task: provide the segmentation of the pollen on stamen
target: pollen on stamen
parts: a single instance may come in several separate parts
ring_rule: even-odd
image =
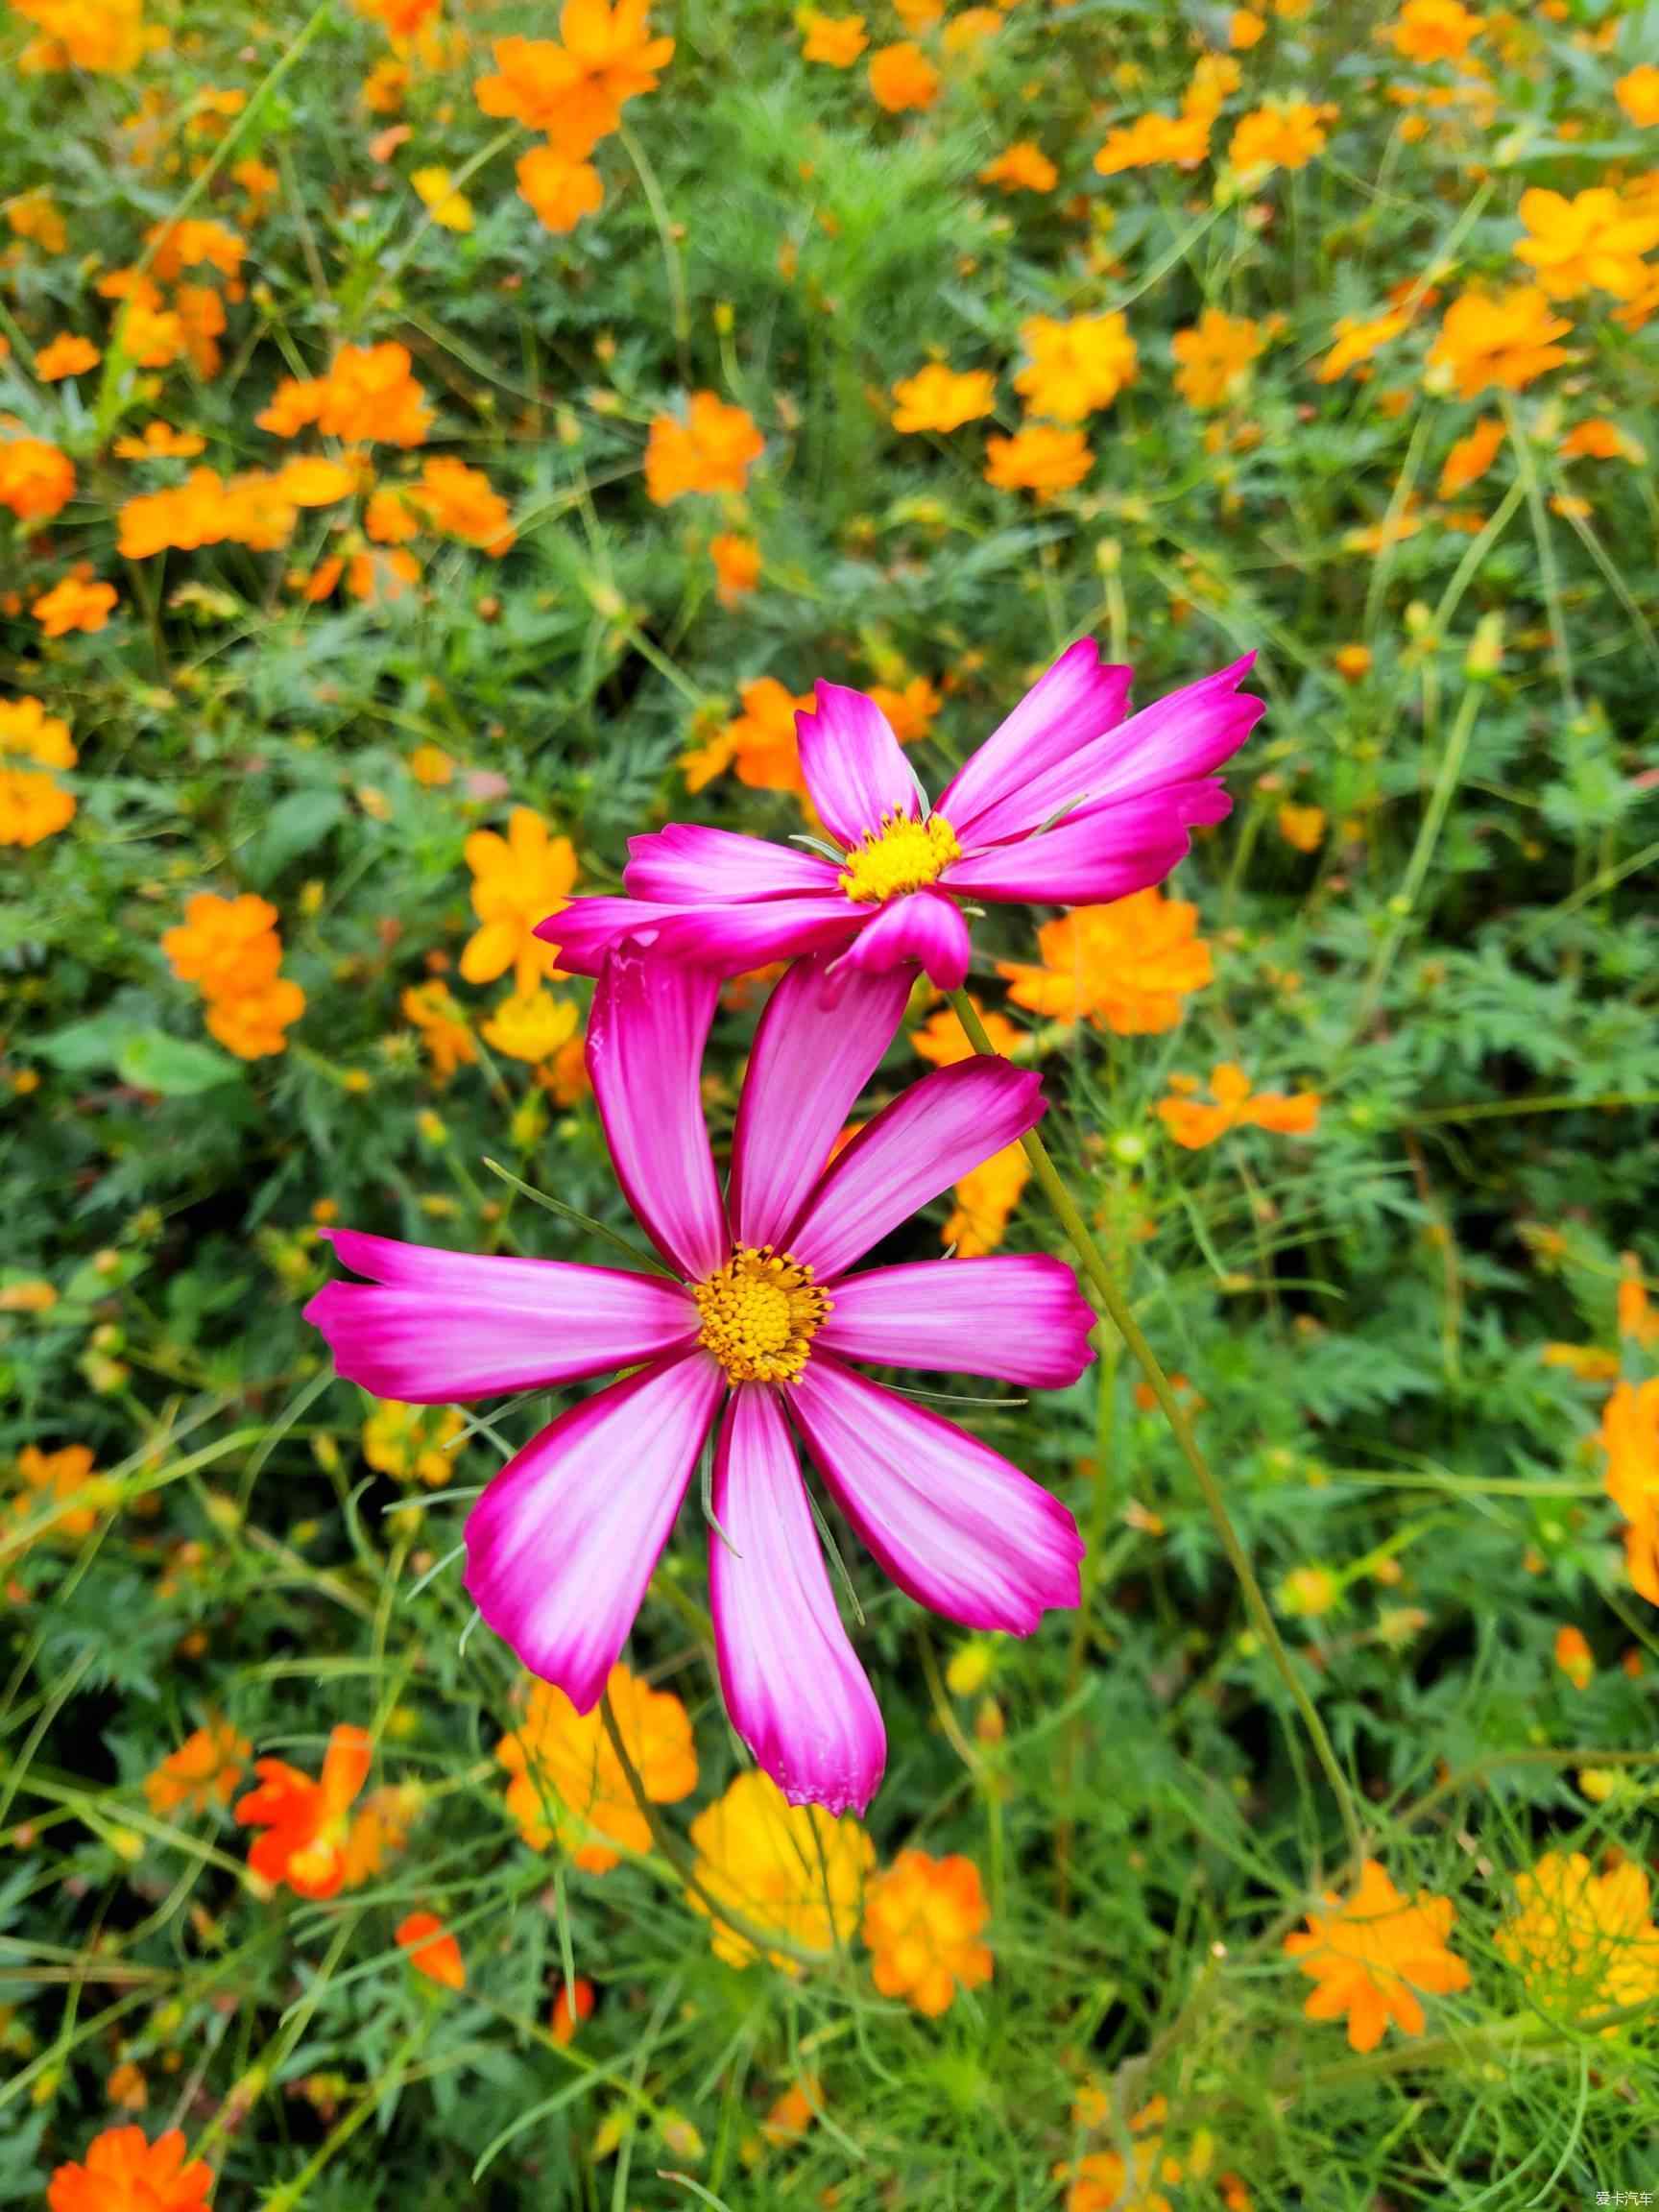
[[[813,1281],[813,1268],[769,1247],[738,1246],[728,1262],[691,1290],[703,1323],[698,1341],[719,1360],[732,1382],[787,1382],[798,1379],[809,1358],[812,1339],[833,1307],[831,1302]]]
[[[879,903],[890,898],[918,890],[937,880],[946,867],[961,856],[961,849],[950,824],[937,812],[923,821],[901,813],[884,814],[878,830],[868,833],[848,854],[839,884],[850,900],[861,903]]]

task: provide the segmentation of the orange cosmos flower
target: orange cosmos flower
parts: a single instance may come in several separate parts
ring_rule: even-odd
[[[734,767],[738,780],[751,788],[792,791],[805,798],[805,786],[800,764],[795,717],[798,711],[812,711],[814,695],[791,695],[778,679],[766,677],[742,685],[739,694],[743,711],[719,730],[707,743],[687,754],[682,763],[688,790],[699,791],[716,777]]]
[[[357,12],[379,22],[390,38],[405,39],[415,37],[426,23],[439,14],[442,0],[354,0]]]
[[[890,113],[928,109],[937,101],[942,84],[937,70],[914,41],[904,40],[878,49],[870,58],[868,75],[871,93],[878,106]]]
[[[407,446],[423,444],[430,428],[431,410],[414,375],[408,349],[394,341],[368,347],[346,346],[339,350],[325,377],[281,380],[269,406],[254,419],[259,426],[280,437],[293,438],[308,425],[349,443],[380,443]]]
[[[1410,318],[1402,311],[1390,311],[1381,316],[1368,319],[1341,317],[1333,331],[1335,343],[1317,372],[1319,381],[1329,383],[1341,377],[1353,368],[1365,361],[1409,327]]]
[[[452,457],[425,459],[418,485],[408,488],[403,496],[424,508],[432,527],[444,535],[479,547],[496,558],[510,549],[516,535],[506,501],[495,492],[485,475]]]
[[[734,533],[721,533],[710,541],[709,551],[716,575],[718,599],[723,606],[732,607],[740,598],[754,591],[761,574],[761,558],[759,546],[753,539]]]
[[[212,219],[183,218],[174,222],[152,226],[146,234],[146,245],[153,249],[149,265],[156,278],[164,283],[174,283],[185,268],[206,266],[228,278],[236,278],[248,250],[246,240],[230,227]]]
[[[1070,2180],[1064,2212],[1173,2212],[1172,2202],[1160,2185],[1177,2186],[1185,2175],[1182,2163],[1166,2152],[1162,2126],[1167,2116],[1166,2100],[1157,2096],[1130,2118],[1129,2160],[1118,2149],[1089,2152],[1073,2163],[1055,2167],[1055,2177]],[[1112,2115],[1105,2095],[1087,2086],[1075,2102],[1074,2123],[1092,2129],[1102,2128]],[[1217,2178],[1230,2212],[1238,2202]]]
[[[998,489],[1031,490],[1043,500],[1081,483],[1093,469],[1094,457],[1082,431],[1057,428],[1042,423],[1027,426],[1011,437],[991,436],[987,441],[986,481]]]
[[[1626,301],[1638,295],[1650,274],[1642,257],[1659,244],[1659,214],[1631,210],[1611,188],[1598,187],[1578,192],[1570,199],[1554,191],[1533,187],[1522,194],[1518,213],[1528,234],[1514,248],[1516,257],[1536,270],[1538,281],[1550,300],[1568,300],[1596,288]]]
[[[1024,190],[1040,194],[1052,193],[1058,181],[1058,169],[1033,141],[1021,140],[1013,143],[977,173],[980,182],[998,185],[1006,196]]]
[[[475,220],[472,205],[464,193],[454,187],[451,171],[443,165],[427,165],[410,172],[410,184],[428,211],[434,224],[459,234],[471,232]]]
[[[1397,1891],[1380,1863],[1366,1860],[1357,1891],[1345,1902],[1328,1891],[1325,1910],[1309,1912],[1307,1931],[1287,1935],[1283,1948],[1317,1984],[1303,2008],[1315,2021],[1347,2017],[1347,2041],[1358,2053],[1376,2049],[1391,2021],[1408,2037],[1422,2033],[1426,2023],[1419,1994],[1448,1994],[1469,1986],[1468,1967],[1446,1946],[1455,1914],[1452,1900],[1420,1891],[1412,1904]]]
[[[1638,467],[1645,465],[1647,454],[1642,444],[1608,418],[1587,418],[1572,428],[1561,441],[1558,450],[1563,459],[1583,458],[1621,459]]]
[[[1176,388],[1195,410],[1214,408],[1236,397],[1248,377],[1251,365],[1263,352],[1266,341],[1261,325],[1250,318],[1233,318],[1215,309],[1205,309],[1196,325],[1175,332],[1171,344],[1174,357],[1181,366],[1175,378]]]
[[[727,1905],[750,1924],[805,1951],[828,1955],[849,1943],[856,1928],[863,1881],[876,1857],[869,1835],[853,1816],[834,1818],[818,1806],[791,1806],[768,1775],[752,1769],[738,1775],[720,1798],[696,1816],[689,1829],[699,1887],[687,1900],[697,1913]],[[746,1967],[757,1956],[752,1942],[721,1918],[711,1919],[710,1939],[715,1956],[737,1967]],[[770,1960],[788,1975],[800,1975],[800,1962],[782,1952],[768,1952]]]
[[[94,634],[106,627],[118,597],[114,589],[106,583],[89,581],[83,575],[69,575],[32,603],[32,611],[45,637],[54,639],[77,631]]]
[[[1626,118],[1638,128],[1647,128],[1659,124],[1659,68],[1651,64],[1642,64],[1621,77],[1614,84],[1614,94]]]
[[[563,43],[513,36],[493,42],[496,74],[481,79],[475,89],[478,106],[489,115],[512,117],[547,135],[569,158],[583,159],[600,138],[618,129],[625,102],[654,88],[674,52],[674,39],[648,37],[646,0],[618,0],[613,10],[603,0],[567,0],[559,19]]]
[[[1041,965],[998,962],[998,972],[1010,985],[1011,1001],[1047,1019],[1070,1022],[1085,1020],[1119,1035],[1157,1034],[1175,1027],[1183,1016],[1185,998],[1213,980],[1210,945],[1196,934],[1197,909],[1192,903],[1167,898],[1153,886],[1115,902],[1074,909],[1043,926],[1038,932]]]
[[[550,2023],[550,2032],[557,2044],[565,2048],[575,2040],[580,2025],[591,2017],[596,2005],[596,1992],[590,1980],[579,1975],[569,1986],[562,1982],[555,1995]]]
[[[1345,681],[1351,684],[1359,682],[1371,669],[1373,658],[1370,648],[1360,643],[1350,643],[1337,648],[1333,657],[1333,664]]]
[[[67,332],[60,334],[36,352],[34,372],[42,382],[53,382],[79,375],[96,367],[102,357],[99,348],[84,337]]]
[[[1138,353],[1122,314],[1115,312],[1062,321],[1043,316],[1030,318],[1021,325],[1021,341],[1030,360],[1013,379],[1030,414],[1071,424],[1110,405],[1134,376]]]
[[[166,2131],[151,2145],[140,2127],[128,2126],[104,2130],[88,2146],[84,2163],[61,2164],[51,2176],[47,2192],[48,2212],[206,2212],[215,2178],[204,2161],[186,2162],[186,2142],[181,2130]]]
[[[801,9],[795,19],[803,36],[803,60],[844,69],[852,67],[866,48],[868,41],[865,20],[861,15],[830,16],[808,6]]]
[[[1274,169],[1300,170],[1324,150],[1328,140],[1325,124],[1338,112],[1332,105],[1315,106],[1304,101],[1270,103],[1240,117],[1229,147],[1229,161],[1234,169],[1251,180],[1260,180]]]
[[[879,709],[902,746],[916,742],[927,734],[943,702],[935,685],[926,677],[914,676],[902,686],[875,684],[868,686],[866,694]]]
[[[1316,1093],[1252,1094],[1250,1080],[1237,1064],[1223,1063],[1214,1067],[1209,1083],[1215,1104],[1207,1104],[1179,1094],[1159,1103],[1156,1112],[1173,1140],[1185,1149],[1205,1148],[1232,1129],[1247,1124],[1283,1134],[1309,1135],[1316,1128],[1321,1100]],[[1190,1078],[1171,1077],[1171,1088],[1178,1093],[1197,1088]]]
[[[197,1729],[144,1778],[144,1791],[151,1812],[158,1815],[180,1810],[203,1814],[216,1804],[228,1806],[235,1791],[252,1746],[226,1720],[212,1720]]]
[[[477,830],[467,838],[463,853],[473,878],[471,902],[480,926],[460,954],[460,974],[470,983],[487,983],[514,969],[517,991],[526,995],[552,967],[552,954],[533,934],[536,925],[565,907],[577,877],[575,850],[566,836],[553,836],[546,822],[531,809],[519,806],[513,810],[505,837],[492,830]]]
[[[1377,36],[1392,44],[1401,57],[1423,63],[1461,60],[1471,44],[1481,36],[1485,28],[1480,18],[1456,0],[1407,0],[1397,19],[1381,30]]]
[[[1585,1690],[1594,1676],[1595,1661],[1591,1647],[1581,1630],[1572,1625],[1564,1625],[1557,1631],[1553,1646],[1554,1664],[1579,1691]]]
[[[351,1809],[368,1777],[373,1749],[368,1733],[360,1727],[343,1723],[332,1730],[318,1781],[275,1758],[254,1763],[260,1785],[237,1803],[233,1815],[238,1824],[264,1829],[250,1849],[249,1863],[252,1872],[274,1887],[286,1884],[299,1896],[321,1900],[334,1896],[345,1886]]]
[[[93,1454],[88,1447],[77,1443],[49,1453],[32,1444],[19,1448],[14,1465],[23,1488],[11,1503],[11,1519],[25,1525],[50,1514],[50,1526],[39,1532],[78,1541],[96,1528],[100,1517],[114,1502],[118,1492],[108,1479],[95,1473]]]
[[[1317,851],[1325,836],[1327,818],[1325,810],[1317,805],[1286,803],[1279,805],[1275,815],[1276,826],[1282,838],[1295,850],[1304,854],[1311,854]]]
[[[567,235],[584,216],[597,212],[604,201],[603,183],[597,169],[584,159],[574,159],[545,145],[529,151],[516,164],[519,192],[544,228],[556,235]]]
[[[565,1694],[547,1682],[531,1682],[522,1724],[498,1743],[496,1756],[510,1775],[506,1806],[530,1848],[544,1851],[556,1839],[583,1870],[601,1874],[617,1866],[623,1852],[645,1852],[651,1844],[650,1828],[636,1803],[598,1708],[579,1716]],[[610,1672],[607,1688],[623,1743],[651,1803],[678,1803],[697,1787],[697,1761],[690,1720],[683,1702],[671,1693],[655,1691],[619,1662]]]
[[[1241,78],[1241,65],[1227,56],[1212,53],[1199,55],[1181,103],[1183,117],[1201,118],[1208,124],[1213,124],[1225,102],[1238,87]]]
[[[1624,1859],[1599,1875],[1585,1855],[1549,1852],[1516,1879],[1516,1912],[1496,1931],[1498,1952],[1521,1974],[1530,1999],[1548,2011],[1572,2018],[1652,2001],[1659,1993],[1659,1932],[1651,1918],[1648,1876],[1638,1863]]]
[[[479,1048],[458,1006],[441,983],[435,981],[404,990],[399,1003],[406,1018],[415,1025],[431,1061],[434,1079],[441,1089],[459,1067],[476,1064]]]
[[[1438,493],[1443,498],[1452,497],[1480,479],[1489,469],[1503,443],[1505,432],[1502,418],[1485,416],[1467,434],[1455,441],[1449,452],[1438,481]]]
[[[67,502],[75,489],[75,471],[69,459],[55,445],[23,434],[12,418],[0,417],[0,508],[7,508],[24,523],[50,520]]]
[[[163,421],[152,420],[139,436],[126,435],[116,440],[113,448],[116,457],[128,460],[140,460],[173,458],[194,458],[204,450],[205,441],[198,433],[179,431]]]
[[[1251,10],[1242,8],[1234,10],[1229,19],[1229,44],[1236,51],[1246,51],[1257,45],[1265,34],[1266,25],[1263,17]]]
[[[198,984],[206,998],[239,995],[260,989],[274,979],[280,964],[281,947],[276,933],[277,910],[262,898],[247,893],[230,900],[203,892],[188,900],[184,922],[162,934],[161,946],[176,977]]]
[[[37,187],[9,199],[2,209],[9,228],[17,238],[37,243],[45,255],[55,256],[67,251],[68,235],[62,217],[50,192],[44,187]]]
[[[1465,291],[1447,310],[1439,335],[1428,357],[1430,372],[1454,387],[1460,397],[1470,399],[1492,388],[1516,392],[1570,356],[1555,341],[1571,333],[1571,323],[1551,313],[1547,294],[1538,286],[1520,285],[1493,294],[1477,290]]]
[[[1201,112],[1172,118],[1156,111],[1138,116],[1131,124],[1111,130],[1094,159],[1094,170],[1105,177],[1135,169],[1169,163],[1190,168],[1208,156],[1211,119]]]
[[[690,397],[685,421],[668,413],[656,417],[651,423],[645,460],[646,489],[652,502],[663,506],[690,493],[743,493],[750,469],[764,449],[764,440],[750,415],[742,407],[725,405],[712,391],[699,391]]]
[[[71,768],[78,758],[67,722],[46,713],[42,702],[31,694],[12,700],[0,700],[0,760],[8,757],[26,758],[44,768]]]
[[[995,408],[995,376],[987,371],[957,373],[941,363],[931,363],[893,386],[894,409],[891,417],[893,427],[904,435],[925,432],[947,433],[969,421],[991,414]]]
[[[123,73],[136,66],[152,40],[142,17],[142,0],[12,0],[13,12],[36,25],[44,36],[29,44],[17,60],[23,75],[79,69],[101,74]]]
[[[50,777],[30,772],[0,768],[0,847],[31,848],[65,829],[76,813],[77,799]]]
[[[993,1974],[992,1951],[980,1938],[989,1913],[979,1874],[973,1862],[957,1854],[937,1860],[919,1850],[907,1849],[867,1886],[862,1936],[871,1952],[874,1984],[886,1997],[902,1996],[919,2013],[934,2019],[948,2010],[958,1991],[983,1985]]]
[[[420,1910],[405,1916],[395,1931],[395,1939],[405,1952],[414,1970],[438,1984],[459,1991],[466,1986],[467,1973],[459,1943],[436,1913]]]
[[[953,1008],[942,1007],[935,1011],[924,1026],[911,1033],[910,1041],[917,1053],[935,1067],[948,1067],[972,1058],[976,1051]],[[980,1018],[994,1049],[1002,1057],[1012,1059],[1024,1041],[1022,1032],[998,1010],[986,1010],[976,997],[969,993],[970,1003]]]
[[[1659,1605],[1659,1377],[1637,1384],[1621,1381],[1606,1404],[1599,1430],[1599,1441],[1608,1457],[1603,1485],[1625,1522],[1626,1564],[1633,1588],[1648,1601]]]
[[[961,1178],[954,1187],[955,1205],[941,1231],[941,1243],[965,1258],[982,1256],[996,1250],[1003,1241],[1011,1218],[1029,1177],[1030,1166],[1021,1143],[1015,1142],[995,1154]]]

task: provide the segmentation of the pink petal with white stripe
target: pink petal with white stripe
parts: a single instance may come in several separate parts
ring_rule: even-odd
[[[864,1810],[879,1782],[885,1760],[885,1735],[876,1699],[840,1620],[799,1467],[793,1437],[771,1389],[754,1386],[735,1390],[728,1406],[717,1451],[712,1509],[732,1548],[711,1528],[709,1539],[710,1597],[724,1700],[737,1732],[790,1802],[820,1804],[832,1814]]]
[[[1163,881],[1186,856],[1190,848],[1190,826],[1222,821],[1231,809],[1231,799],[1222,785],[1208,780],[1166,788],[1083,811],[1051,830],[1008,845],[974,853],[952,864],[944,880],[952,893],[998,902],[1039,902],[1071,905],[1108,902]]]
[[[878,833],[884,815],[920,816],[926,809],[925,795],[885,716],[872,699],[846,686],[821,682],[815,686],[815,710],[797,712],[796,723],[802,770],[818,815],[833,837],[850,849],[865,835]]]
[[[303,1316],[325,1335],[342,1377],[379,1396],[412,1404],[450,1403],[535,1387],[552,1387],[648,1358],[694,1341],[700,1323],[695,1308],[680,1285],[626,1271],[533,1259],[463,1254],[346,1230],[328,1232],[340,1260],[371,1282],[331,1281],[309,1302]]]
[[[967,1172],[1036,1125],[1046,1110],[1039,1075],[998,1060],[978,1057],[929,1073],[882,1109],[835,1159],[816,1187],[789,1238],[789,1250],[826,1285],[900,1224]]]
[[[849,971],[888,971],[919,964],[940,989],[959,989],[966,977],[972,949],[967,921],[950,899],[926,889],[891,900],[873,915],[828,974],[832,998]]]
[[[1061,1503],[994,1451],[941,1417],[856,1375],[831,1358],[816,1353],[789,1395],[789,1408],[826,1482],[865,1545],[898,1587],[928,1609],[975,1628],[1028,1633],[1047,1609],[1075,1607],[1080,1601],[1079,1567],[1085,1550],[1072,1516]]]
[[[594,996],[588,1032],[587,1062],[618,1180],[635,1214],[667,1260],[692,1281],[704,1278],[725,1260],[730,1243],[700,1096],[702,1056],[718,996],[718,979],[709,974],[649,958],[629,947],[609,953]]]
[[[1026,814],[1023,796],[1028,785],[1121,721],[1133,674],[1128,667],[1101,662],[1097,641],[1084,637],[1068,648],[957,773],[936,805],[963,842],[991,843],[1013,831],[998,827],[1005,809],[1019,827],[1033,827],[1046,817]]]
[[[820,897],[837,893],[840,869],[810,852],[709,827],[672,823],[661,830],[632,837],[625,881],[629,894],[637,899],[675,906],[704,901],[722,903],[800,896]]]
[[[825,998],[825,957],[796,962],[775,987],[757,1031],[736,1118],[727,1206],[735,1241],[754,1246],[786,1243],[786,1233],[830,1157],[835,1138],[896,1034],[909,995],[910,977],[902,973],[856,976],[830,1007]]]
[[[833,1310],[817,1335],[818,1350],[872,1362],[948,1373],[989,1376],[1037,1387],[1063,1387],[1075,1382],[1094,1357],[1089,1339],[1095,1318],[1069,1266],[1048,1255],[1000,1255],[923,1262],[841,1277],[833,1286]]]
[[[724,1371],[704,1354],[695,1352],[657,1363],[565,1412],[520,1451],[480,1497],[466,1525],[466,1586],[486,1622],[534,1673],[563,1689],[580,1713],[594,1707],[629,1633],[725,1387]]]

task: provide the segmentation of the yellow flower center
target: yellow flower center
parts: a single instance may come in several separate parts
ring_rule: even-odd
[[[740,1246],[724,1265],[691,1291],[703,1321],[699,1341],[721,1362],[732,1382],[788,1382],[799,1378],[808,1358],[811,1341],[832,1306],[813,1281],[813,1268],[769,1247]]]
[[[962,855],[954,831],[944,817],[936,813],[924,822],[902,814],[884,814],[879,831],[866,833],[857,846],[846,854],[847,867],[840,878],[840,886],[854,902],[879,903],[897,895],[908,894],[935,881],[949,864]]]

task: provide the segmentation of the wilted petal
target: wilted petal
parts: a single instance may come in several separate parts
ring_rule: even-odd
[[[551,1387],[639,1361],[694,1340],[699,1324],[695,1309],[680,1285],[626,1271],[533,1259],[464,1254],[346,1230],[327,1232],[341,1260],[370,1282],[331,1281],[308,1303],[303,1317],[323,1333],[342,1377],[382,1397],[413,1404],[449,1403],[535,1387]]]
[[[939,989],[958,989],[966,978],[971,951],[970,934],[965,918],[951,900],[928,889],[890,900],[867,922],[830,974],[832,994],[849,970],[888,971],[919,963]]]
[[[974,1627],[1026,1634],[1047,1609],[1075,1607],[1080,1599],[1079,1566],[1085,1550],[1070,1512],[1008,1461],[942,1417],[855,1375],[833,1358],[816,1353],[789,1393],[789,1408],[828,1485],[868,1549],[901,1590],[937,1613]]]
[[[736,1119],[728,1200],[733,1237],[740,1244],[781,1244],[826,1162],[848,1115],[893,1040],[908,997],[910,977],[901,973],[855,976],[831,1006],[826,1003],[824,956],[796,962],[775,987],[757,1031]]]
[[[988,1057],[978,1057],[929,1073],[882,1109],[831,1164],[808,1200],[804,1214],[790,1233],[790,1250],[827,1284],[908,1216],[990,1156],[1033,1128],[1046,1110],[1038,1074]]]
[[[1029,812],[1025,793],[1046,771],[1071,759],[1081,749],[1121,721],[1133,674],[1128,667],[1101,662],[1097,641],[1084,637],[1068,648],[958,772],[936,805],[962,841],[988,844],[1040,824],[1046,816]]]
[[[864,1809],[880,1780],[885,1755],[884,1730],[876,1699],[840,1620],[799,1468],[794,1441],[772,1390],[754,1386],[737,1389],[729,1402],[716,1460],[713,1510],[731,1549],[716,1529],[709,1532],[710,1595],[722,1687],[733,1722],[759,1764],[792,1803],[819,1803],[833,1814]]]
[[[580,1713],[592,1710],[629,1633],[726,1383],[715,1361],[695,1352],[652,1365],[565,1413],[520,1451],[482,1495],[466,1524],[466,1586],[486,1622],[533,1672],[563,1690]]]
[[[1080,1293],[1072,1269],[1047,1255],[995,1255],[964,1259],[927,1261],[842,1277],[833,1285],[833,1309],[817,1336],[819,1350],[882,1364],[998,1378],[1037,1387],[1062,1387],[1075,1382],[1094,1356],[1088,1340],[1096,1316]]]
[[[921,816],[926,803],[920,784],[884,715],[871,698],[845,686],[820,682],[815,688],[815,711],[798,711],[796,721],[802,769],[816,810],[831,836],[850,849],[866,834],[878,832],[884,815]]]
[[[726,1259],[730,1243],[700,1096],[702,1056],[718,996],[718,979],[708,973],[647,957],[629,947],[608,955],[593,999],[587,1043],[588,1066],[619,1183],[634,1212],[665,1258],[692,1281],[706,1277]]]

